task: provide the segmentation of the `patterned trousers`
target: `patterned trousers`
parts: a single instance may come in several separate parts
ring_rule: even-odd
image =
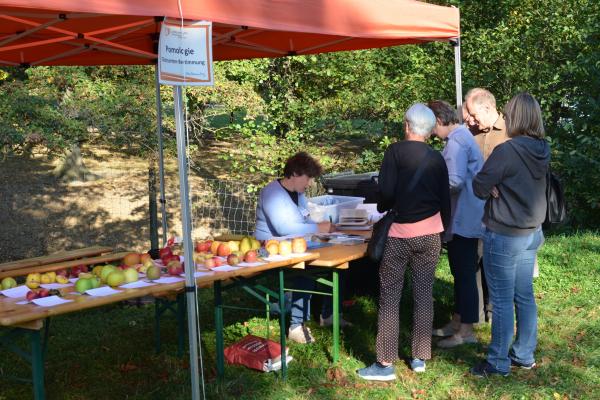
[[[388,237],[386,243],[379,274],[380,282],[380,291],[377,338],[376,342],[377,360],[381,362],[394,362],[398,357],[399,323],[399,307],[407,265],[411,268],[414,305],[413,323],[411,339],[412,357],[426,360],[431,358],[431,347],[433,316],[433,284],[441,247],[440,234],[433,234],[407,239]]]

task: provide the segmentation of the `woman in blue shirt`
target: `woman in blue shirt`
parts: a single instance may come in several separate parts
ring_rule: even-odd
[[[322,166],[317,161],[305,152],[299,152],[287,160],[284,170],[284,178],[273,181],[262,189],[259,196],[256,213],[256,227],[255,238],[263,241],[275,237],[297,234],[302,235],[321,232],[332,232],[333,225],[329,222],[314,223],[309,218],[306,197],[304,193],[316,177],[320,176],[322,172]],[[288,333],[289,339],[300,343],[307,343],[315,341],[309,329],[303,323],[309,319],[311,294],[292,292],[291,324]],[[315,282],[309,278],[299,277],[294,280],[293,287],[300,290],[314,290]],[[321,316],[321,322],[331,320],[332,307],[331,301],[325,300]]]
[[[451,224],[445,235],[445,239],[448,243],[448,258],[454,281],[454,313],[452,321],[443,328],[433,330],[433,336],[449,336],[437,343],[438,347],[449,348],[466,343],[476,343],[477,340],[473,332],[473,324],[479,321],[479,299],[476,280],[478,265],[477,247],[479,238],[484,234],[482,221],[484,201],[476,197],[473,192],[472,183],[475,176],[481,169],[484,163],[482,154],[470,131],[459,122],[456,110],[445,101],[433,101],[428,104],[436,116],[436,126],[433,133],[446,142],[442,153],[448,169],[451,200]]]

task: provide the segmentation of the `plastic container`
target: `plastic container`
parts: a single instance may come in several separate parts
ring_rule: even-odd
[[[355,174],[351,171],[347,171],[342,173],[325,175],[321,179],[322,184],[330,195],[350,196],[363,197],[367,203],[377,203],[377,198],[378,184],[377,182],[378,172],[372,172],[357,174]]]
[[[353,209],[364,202],[365,198],[363,197],[342,196],[334,195],[324,195],[322,196],[313,197],[308,199],[308,207],[310,214],[310,218],[315,222],[322,222],[331,220],[334,224],[339,222],[339,209]]]

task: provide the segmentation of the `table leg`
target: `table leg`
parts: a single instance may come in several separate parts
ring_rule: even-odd
[[[339,359],[340,328],[339,291],[339,276],[337,270],[333,270],[333,288],[332,292],[333,310],[333,363],[335,364]]]
[[[223,319],[222,296],[222,290],[220,281],[215,281],[213,286],[214,290],[215,316],[216,349],[217,369],[217,375],[220,380],[224,376],[224,350],[223,327]]]
[[[44,380],[44,364],[40,334],[39,330],[33,330],[29,332],[31,343],[31,350],[32,356],[31,360],[34,395],[34,400],[41,400],[45,399]]]
[[[284,291],[285,287],[284,282],[284,270],[280,268],[279,273],[279,307],[280,309],[279,314],[280,334],[281,356],[281,372],[282,380],[286,381],[287,375],[287,365],[286,342],[286,321],[285,317],[286,313],[285,304],[285,295]]]

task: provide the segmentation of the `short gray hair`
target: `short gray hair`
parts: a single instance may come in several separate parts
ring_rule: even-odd
[[[404,116],[404,120],[410,127],[413,133],[426,138],[429,137],[436,124],[436,117],[432,110],[422,103],[415,103],[407,110]]]

